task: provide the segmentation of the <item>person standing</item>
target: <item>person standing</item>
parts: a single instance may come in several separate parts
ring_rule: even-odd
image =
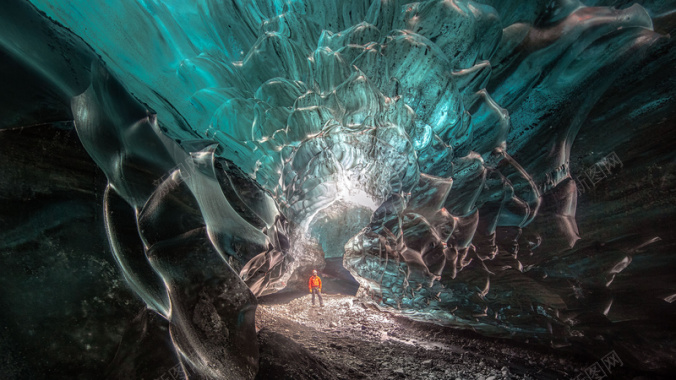
[[[322,286],[322,282],[320,278],[317,274],[317,270],[313,270],[313,274],[309,280],[309,290],[312,295],[312,305],[315,306],[315,295],[316,293],[319,299],[320,307],[323,307],[323,301],[321,292]]]

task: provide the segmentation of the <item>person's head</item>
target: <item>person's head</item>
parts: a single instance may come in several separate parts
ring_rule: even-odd
[[[313,270],[313,272],[312,272],[314,276],[317,276],[317,270]]]

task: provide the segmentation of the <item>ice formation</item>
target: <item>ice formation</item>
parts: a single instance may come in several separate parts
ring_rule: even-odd
[[[35,33],[23,35],[9,14],[1,38],[3,51],[39,73],[60,102],[69,102],[78,138],[107,178],[104,200],[105,228],[115,259],[132,289],[151,308],[169,321],[172,342],[185,366],[209,378],[251,378],[256,374],[257,353],[253,316],[257,297],[288,287],[328,257],[344,254],[344,265],[361,284],[360,294],[403,313],[475,329],[486,334],[536,340],[558,346],[616,339],[624,354],[653,369],[673,359],[673,341],[660,357],[635,351],[654,330],[632,333],[622,329],[630,321],[641,327],[656,316],[638,313],[640,294],[629,286],[667,259],[648,255],[633,263],[635,255],[648,249],[664,253],[667,229],[635,227],[673,216],[673,203],[664,208],[650,203],[651,216],[635,212],[637,205],[623,209],[621,200],[633,185],[627,182],[650,165],[666,162],[640,158],[640,150],[660,149],[667,141],[650,144],[649,126],[672,117],[673,87],[661,80],[662,66],[674,58],[669,7],[658,2],[629,6],[621,1],[544,1],[386,0],[126,1],[121,3],[30,0],[51,22],[17,2],[17,14],[43,24]],[[587,171],[601,163],[607,197],[581,211],[578,197],[602,181]],[[671,279],[650,296],[663,295],[670,306],[674,283]],[[3,125],[31,120],[29,109]],[[610,213],[638,220],[635,225]]]

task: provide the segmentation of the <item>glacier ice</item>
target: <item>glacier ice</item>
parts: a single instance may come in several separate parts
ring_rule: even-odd
[[[611,345],[648,369],[674,362],[674,343],[656,357],[640,351],[656,332],[649,322],[666,320],[675,313],[668,300],[676,287],[667,270],[675,268],[667,250],[673,240],[665,222],[673,219],[671,129],[674,80],[666,68],[675,58],[669,5],[656,1],[634,6],[622,1],[519,2],[450,0],[256,1],[129,1],[113,5],[101,2],[29,0],[35,10],[20,1],[5,18],[0,47],[16,66],[39,72],[35,83],[20,92],[21,107],[6,112],[5,127],[32,123],[40,114],[24,104],[41,102],[57,118],[72,119],[83,146],[108,179],[103,198],[105,231],[115,260],[130,287],[148,307],[165,318],[181,364],[210,378],[253,378],[258,358],[253,317],[257,297],[291,287],[313,267],[322,267],[325,257],[339,257],[360,284],[360,294],[403,314],[474,329],[483,333],[561,346]],[[21,17],[41,26],[22,34]],[[640,310],[657,302],[654,313]],[[603,159],[617,156],[614,168]],[[648,289],[655,300],[641,300]]]

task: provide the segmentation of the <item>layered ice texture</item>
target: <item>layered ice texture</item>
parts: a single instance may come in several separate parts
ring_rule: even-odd
[[[8,18],[0,46],[14,59],[40,73],[50,92],[46,97],[69,103],[75,128],[84,147],[107,178],[104,200],[105,229],[115,258],[129,285],[148,307],[168,320],[173,344],[186,371],[196,371],[208,378],[253,378],[258,356],[253,317],[257,296],[273,293],[297,283],[328,257],[339,257],[360,285],[360,294],[401,313],[474,329],[483,333],[562,346],[576,344],[600,351],[610,346],[636,365],[657,369],[674,363],[673,323],[666,337],[654,336],[674,314],[673,239],[664,222],[673,220],[673,78],[674,46],[667,34],[673,30],[672,10],[658,1],[635,6],[619,2],[540,1],[386,0],[125,1],[109,2],[32,0],[43,26],[26,34]],[[29,108],[4,124],[9,127],[32,118]],[[659,185],[650,185],[646,170],[653,170]],[[659,341],[660,349],[637,350]]]

